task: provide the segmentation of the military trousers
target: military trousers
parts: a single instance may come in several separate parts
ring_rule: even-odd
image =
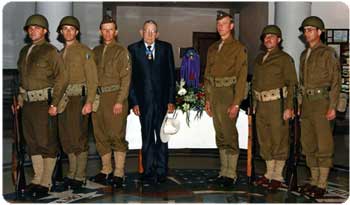
[[[123,110],[121,114],[115,115],[113,113],[113,108],[116,102],[114,101],[117,99],[118,91],[108,92],[100,94],[100,102],[98,110],[92,114],[93,125],[94,133],[96,144],[96,148],[100,156],[102,156],[113,151],[124,152],[128,151],[128,143],[125,138],[126,136],[126,127],[128,111],[128,104],[127,100],[123,102]]]
[[[236,120],[238,117],[234,119],[230,119],[227,110],[232,104],[234,97],[234,90],[232,85],[228,87],[213,87],[211,90],[211,108],[213,116],[213,122],[216,134],[216,144],[219,150],[226,150],[227,153],[235,155],[239,154],[238,133],[236,126]]]
[[[73,153],[77,155],[83,152],[88,151],[88,119],[89,115],[82,115],[82,109],[85,103],[83,101],[81,96],[70,96],[69,101],[63,113],[58,115],[59,133],[59,137],[62,147],[63,151],[67,154]]]
[[[51,117],[48,113],[49,107],[47,101],[41,101],[37,102],[24,102],[22,113],[22,125],[24,137],[27,145],[28,151],[29,156],[38,155],[42,155],[43,158],[56,158],[59,149],[59,145],[57,137],[57,117]]]
[[[283,114],[280,103],[281,99],[267,102],[258,102],[256,110],[256,122],[257,136],[259,144],[259,148],[261,157],[265,160],[287,160],[289,153],[289,122],[282,119]]]
[[[327,168],[331,167],[333,162],[334,144],[332,133],[331,122],[326,119],[326,114],[328,110],[329,106],[329,99],[325,98],[317,99],[310,99],[306,97],[303,97],[302,105],[301,110],[301,139],[302,151],[306,157],[307,167],[322,167]]]

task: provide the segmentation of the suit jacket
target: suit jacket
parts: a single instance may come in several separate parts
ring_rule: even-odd
[[[141,113],[155,104],[159,106],[161,112],[167,109],[167,104],[171,103],[175,104],[175,94],[176,90],[175,79],[175,70],[173,52],[171,44],[163,41],[157,40],[155,42],[155,58],[152,63],[147,59],[146,52],[146,48],[143,40],[127,46],[131,55],[133,72],[132,73],[132,77],[129,96],[129,102],[131,107],[139,105]]]

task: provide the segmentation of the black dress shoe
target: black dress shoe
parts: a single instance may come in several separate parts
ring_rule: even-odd
[[[73,189],[78,189],[82,187],[85,183],[84,181],[76,180],[77,179],[72,179],[70,182],[70,187]]]
[[[157,176],[157,182],[160,183],[165,183],[167,180],[167,176],[165,175],[159,175],[161,176]]]
[[[236,182],[237,179],[229,178],[230,177],[225,177],[223,184],[225,187],[231,187],[235,186]]]
[[[36,198],[42,198],[48,196],[49,188],[41,185],[37,185],[37,186],[34,187],[36,188],[33,188],[32,196]]]
[[[99,172],[101,173],[99,173],[96,175],[90,178],[90,182],[91,181],[105,185],[110,183],[109,182],[112,180],[113,177],[113,173],[112,172],[108,174],[106,174]]]
[[[122,177],[114,176],[113,176],[111,184],[112,184],[112,187],[118,189],[118,188],[122,188],[123,186],[123,181],[124,181]]]
[[[26,190],[24,190],[28,193],[32,194],[36,186],[40,186],[38,184],[30,183],[30,184],[26,186]]]
[[[82,185],[86,184],[85,183],[84,181],[76,180],[77,179],[72,179],[68,177],[64,177],[64,179],[63,180],[65,189],[78,189],[82,187]]]
[[[226,179],[226,177],[224,176],[218,175],[214,175],[216,176],[213,176],[206,179],[210,182],[212,182],[216,184],[221,186],[222,184],[223,186]]]
[[[156,179],[155,179],[154,175],[150,174],[141,174],[139,178],[139,181],[143,183],[154,183]]]

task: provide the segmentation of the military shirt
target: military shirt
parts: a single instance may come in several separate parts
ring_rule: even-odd
[[[247,59],[247,54],[245,46],[231,36],[225,40],[219,51],[219,46],[222,40],[217,41],[209,47],[207,55],[207,65],[205,71],[205,85],[206,95],[210,97],[210,84],[207,79],[209,77],[236,77],[235,94],[233,102],[234,105],[239,105],[243,99],[245,94],[245,90],[247,74],[248,70]]]
[[[38,90],[43,89],[49,87],[53,88],[52,100],[51,105],[57,106],[59,101],[62,97],[65,90],[68,84],[68,75],[63,61],[56,48],[45,40],[40,40],[42,41],[37,42],[27,57],[27,54],[31,45],[27,45],[22,48],[19,55],[18,63],[19,76],[20,80],[19,85],[25,89],[29,91],[34,90]]]
[[[269,52],[267,57],[264,62],[263,59],[266,53],[259,54],[255,60],[252,82],[252,88],[258,92],[281,88],[285,86],[287,87],[288,94],[286,100],[286,108],[293,109],[293,104],[294,88],[297,83],[297,79],[295,67],[293,59],[287,53],[283,51],[278,48],[275,48]]]
[[[329,108],[332,109],[336,108],[337,103],[340,91],[340,80],[341,78],[339,68],[339,61],[336,56],[334,49],[323,44],[324,43],[320,43],[311,48],[311,52],[306,62],[305,62],[308,48],[302,52],[300,59],[300,81],[301,85],[307,89],[329,87],[330,89],[329,97],[330,99],[330,103]]]
[[[93,49],[95,55],[95,60],[97,67],[99,86],[119,85],[120,87],[118,96],[115,103],[123,103],[128,97],[130,83],[131,77],[131,63],[128,50],[120,44],[114,41],[107,45],[103,44],[98,46]]]
[[[85,83],[87,87],[87,103],[93,103],[96,93],[98,82],[96,65],[94,59],[92,50],[77,41],[70,45],[65,47],[61,52],[62,57],[68,71],[69,77],[69,84],[76,84]]]

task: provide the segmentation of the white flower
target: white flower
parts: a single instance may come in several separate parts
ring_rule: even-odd
[[[187,111],[190,109],[190,105],[188,103],[184,103],[182,106],[184,111],[186,112]]]
[[[183,96],[187,93],[186,89],[184,88],[180,88],[178,92],[178,95]]]
[[[184,79],[181,79],[180,81],[180,85],[178,93],[178,95],[183,96],[187,93],[187,90],[184,88],[182,87],[186,84],[185,83]]]
[[[181,77],[180,84],[180,88],[184,88],[183,87],[186,83],[184,79],[182,78]]]

